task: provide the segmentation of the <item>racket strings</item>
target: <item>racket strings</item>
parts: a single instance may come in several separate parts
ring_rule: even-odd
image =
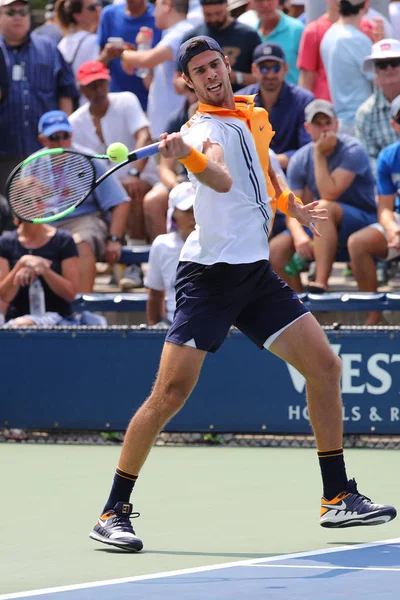
[[[14,175],[9,185],[8,194],[10,205],[14,212],[23,219],[30,221],[34,219],[53,217],[77,205],[92,187],[95,178],[93,166],[89,159],[82,155],[65,152],[58,154],[50,154],[42,155],[22,165]]]

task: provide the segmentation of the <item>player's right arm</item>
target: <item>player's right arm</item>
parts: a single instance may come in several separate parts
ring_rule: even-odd
[[[180,133],[174,133],[170,134],[162,134],[159,149],[161,155],[167,158],[174,158],[178,160],[203,184],[220,193],[226,193],[230,191],[233,182],[232,177],[224,161],[224,153],[220,144],[206,140],[203,144],[203,152],[198,151],[186,143]]]

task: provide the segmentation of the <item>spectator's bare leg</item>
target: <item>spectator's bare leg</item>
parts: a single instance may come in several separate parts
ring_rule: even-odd
[[[128,218],[127,231],[129,237],[136,240],[146,240],[147,238],[145,225],[143,204],[145,195],[150,189],[150,185],[144,181],[140,181],[138,187],[131,193],[127,190],[130,196],[131,200],[129,216]]]
[[[285,273],[284,268],[290,261],[295,251],[292,235],[285,233],[280,233],[270,240],[270,262],[273,270],[297,292],[299,293],[303,292],[303,287],[301,282],[300,275],[292,277]]]
[[[349,237],[348,244],[348,249],[351,261],[353,274],[357,282],[359,291],[364,292],[376,292],[378,288],[378,284],[374,257],[384,259],[387,254],[387,245],[385,237],[380,231],[373,227],[367,227],[354,233]],[[365,325],[375,325],[379,323],[381,319],[381,313],[377,311],[372,311],[368,313]]]
[[[147,235],[151,244],[158,235],[166,233],[166,218],[167,214],[169,193],[165,187],[161,185],[156,185],[148,192],[144,198],[144,216]]]
[[[314,237],[313,243],[314,247],[314,252],[316,264],[316,277],[313,285],[328,290],[328,282],[337,251],[338,235],[338,230],[342,219],[343,213],[340,203],[321,200],[318,208],[326,208],[328,211],[329,221],[318,222],[318,230],[321,234],[321,238]]]
[[[79,275],[78,294],[87,293],[92,293],[96,275],[96,259],[93,250],[88,242],[83,241],[77,244],[79,256]]]

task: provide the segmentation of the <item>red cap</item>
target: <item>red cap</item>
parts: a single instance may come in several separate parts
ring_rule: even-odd
[[[99,80],[110,80],[110,76],[107,68],[99,61],[87,61],[82,64],[79,68],[76,76],[78,83],[84,86],[88,85],[93,82]]]

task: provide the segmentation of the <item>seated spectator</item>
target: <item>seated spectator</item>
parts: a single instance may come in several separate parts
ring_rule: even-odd
[[[0,82],[2,97],[0,113],[0,194],[5,194],[5,182],[12,169],[28,155],[40,149],[40,145],[37,139],[37,123],[42,113],[59,108],[68,114],[72,112],[73,101],[78,95],[72,70],[53,43],[48,37],[30,33],[31,20],[29,3],[24,0],[0,0],[0,59],[4,54],[5,64],[0,60]]]
[[[306,21],[305,4],[305,0],[286,0],[283,4],[283,9],[285,13],[294,18],[300,20],[304,25]]]
[[[45,6],[45,15],[44,13],[45,22],[37,28],[32,31],[39,35],[45,35],[51,39],[56,46],[60,42],[63,36],[60,28],[55,21],[55,12],[54,3],[51,2]]]
[[[96,34],[101,13],[102,7],[100,0],[57,0],[55,8],[56,16],[56,21],[59,25],[62,31],[64,36],[58,45],[59,49],[67,63],[70,64],[76,78],[79,67],[82,63],[89,60],[96,60],[99,54],[99,47]]]
[[[301,36],[304,29],[304,24],[299,20],[286,15],[283,11],[278,10],[279,0],[254,0],[253,4],[255,10],[250,10],[242,14],[238,19],[238,21],[253,27],[258,33],[262,42],[268,42],[279,44],[285,53],[289,67],[286,77],[287,81],[292,84],[297,84],[299,77],[299,71],[296,65]]]
[[[136,75],[129,75],[123,70],[120,58],[124,50],[135,48],[136,39],[141,27],[147,27],[153,30],[153,47],[161,40],[161,31],[155,26],[154,15],[154,5],[146,0],[128,0],[120,4],[113,4],[106,6],[102,12],[99,25],[98,38],[101,51],[99,59],[110,71],[111,81],[110,92],[130,91],[135,94],[138,98],[144,111],[147,111],[148,91],[143,78]],[[122,44],[115,38],[122,38]]]
[[[265,108],[269,115],[269,119],[275,133],[270,146],[277,156],[280,165],[284,170],[288,166],[291,156],[301,147],[312,141],[304,126],[304,109],[314,98],[313,93],[285,81],[286,76],[289,68],[284,51],[277,43],[262,43],[254,50],[252,67],[257,83],[242,89],[237,93],[245,95],[257,94],[255,99],[256,105]]]
[[[230,74],[230,78],[234,92],[247,85],[254,83],[255,79],[252,73],[252,58],[254,49],[261,43],[260,37],[253,28],[241,23],[230,14],[228,0],[201,0],[204,17],[204,22],[193,29],[182,39],[183,43],[192,37],[201,36],[208,36],[216,40],[223,50],[224,54],[228,56],[232,70]],[[177,93],[184,93],[186,85],[182,78],[179,64],[177,64],[174,79],[174,83]]]
[[[96,262],[104,259],[111,265],[116,264],[120,258],[122,244],[124,238],[130,203],[130,199],[118,181],[112,177],[108,177],[93,193],[89,198],[74,211],[73,216],[56,221],[55,225],[71,232],[78,248],[79,258],[79,276],[78,293],[92,293],[96,274]],[[66,114],[61,111],[51,111],[41,116],[38,127],[39,131],[39,140],[42,146],[49,148],[71,148],[91,155],[90,150],[72,143],[72,128]],[[96,176],[99,177],[106,169],[101,160],[96,162]]]
[[[180,107],[183,103],[182,97],[176,93],[173,84],[173,78],[179,48],[184,37],[193,27],[186,17],[188,8],[188,0],[156,0],[154,17],[157,28],[163,31],[162,38],[155,47],[148,50],[139,51],[129,50],[125,51],[122,57],[122,67],[128,74],[133,75],[136,69],[141,68],[153,69],[153,77],[150,85],[147,112],[150,122],[150,128],[153,139],[158,139],[165,130],[166,124],[171,113]],[[137,44],[142,43],[143,36],[152,35],[152,29],[142,27],[136,39]]]
[[[171,192],[169,198],[169,204],[171,212],[171,218],[175,225],[175,230],[157,237],[151,246],[147,273],[144,284],[149,288],[149,292],[146,310],[148,325],[154,325],[162,321],[172,323],[175,307],[175,288],[176,272],[182,247],[187,238],[195,227],[193,208],[195,193],[192,183],[184,182],[176,186]]]
[[[307,24],[303,32],[300,43],[297,66],[300,70],[299,85],[304,88],[312,91],[317,99],[331,100],[326,73],[320,50],[321,43],[325,34],[332,25],[338,20],[339,16],[338,0],[325,0],[327,9],[325,13],[316,19]],[[360,30],[374,41],[377,41],[374,23],[363,17],[360,23]]]
[[[297,228],[294,224],[295,219],[288,219],[289,236],[285,232],[271,240],[271,264],[278,274],[286,281],[286,276],[283,269],[295,251],[305,258],[314,258],[316,263],[315,282],[309,286],[309,292],[322,293],[328,290],[328,282],[334,261],[348,261],[347,240],[351,234],[374,222],[376,218],[376,205],[374,191],[374,180],[366,151],[357,139],[345,134],[337,134],[338,123],[332,104],[324,100],[315,100],[305,108],[306,126],[313,141],[297,151],[290,161],[287,175],[289,186],[295,195],[307,202],[306,189],[312,193],[312,200],[320,200],[319,208],[327,208],[329,220],[318,223],[318,229],[322,237],[315,237],[313,241],[301,226]]]
[[[78,254],[76,246],[70,233],[46,224],[34,224],[21,222],[16,218],[17,230],[0,235],[0,300],[6,305],[5,318],[7,327],[70,325],[72,321],[71,303],[76,295],[78,284]],[[40,281],[39,294],[44,294],[44,302],[35,303],[31,286],[36,281]]]
[[[144,214],[146,233],[151,244],[158,235],[166,233],[166,219],[169,194],[173,188],[181,182],[187,180],[187,175],[186,170],[180,162],[174,159],[166,158],[160,155],[160,165],[159,169],[160,181],[145,195],[143,203]],[[191,117],[197,108],[197,96],[189,87],[185,85],[185,91],[184,95],[186,99],[184,105],[177,111],[171,115],[170,119],[166,126],[166,133],[179,132],[181,128]]]
[[[339,19],[328,30],[324,36],[321,45],[321,54],[325,68],[332,100],[339,122],[339,132],[354,135],[355,129],[355,115],[358,108],[372,94],[372,86],[371,81],[373,77],[362,72],[361,68],[365,57],[371,54],[372,40],[360,31],[361,20],[367,10],[369,0],[339,0]]]
[[[7,202],[6,198],[0,194],[0,235],[5,231],[11,231],[15,229],[15,227],[12,214]]]
[[[377,292],[378,285],[375,260],[379,259],[389,261],[400,255],[400,171],[399,167],[400,161],[400,140],[381,150],[377,162],[378,217],[378,222],[355,233],[349,237],[348,245],[353,274],[356,279],[360,291]],[[391,104],[391,125],[398,136],[400,136],[400,95]],[[379,312],[373,311],[367,315],[366,325],[376,325],[382,320]]]
[[[376,162],[379,152],[399,139],[397,134],[390,124],[391,103],[400,93],[400,42],[392,39],[385,39],[372,46],[372,54],[364,59],[363,70],[368,73],[376,74],[375,82],[376,88],[374,93],[357,109],[355,123],[355,132],[368,153],[374,176],[376,172]]]
[[[74,143],[89,149],[95,154],[105,154],[107,147],[112,143],[117,141],[126,145],[130,151],[143,147],[151,143],[148,121],[136,96],[130,92],[109,93],[110,74],[101,61],[89,61],[82,64],[77,74],[77,78],[81,92],[88,102],[71,115],[70,121],[73,131]],[[147,244],[143,208],[143,200],[145,195],[159,179],[159,174],[155,159],[137,161],[118,170],[115,175],[129,195],[131,202],[127,231],[133,245]],[[124,284],[129,287],[131,281],[136,288],[138,283],[142,284],[140,265],[131,265],[125,269]]]

